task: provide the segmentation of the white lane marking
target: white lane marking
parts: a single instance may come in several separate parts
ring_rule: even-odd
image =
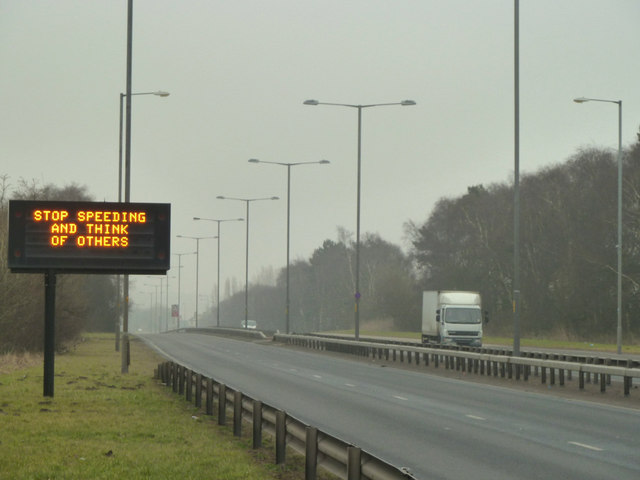
[[[313,377],[319,379],[323,378],[322,377],[321,375],[314,374]]]
[[[356,387],[356,385],[349,383],[345,383],[344,385],[348,387]]]
[[[395,398],[399,400],[406,401],[408,401],[408,398],[401,396],[397,395],[393,395],[393,398]]]
[[[603,451],[603,449],[598,447],[593,446],[586,444],[581,443],[572,441],[570,441],[567,443],[577,446],[594,451]]]
[[[471,419],[483,421],[486,421],[486,418],[478,416],[467,414],[466,417]]]

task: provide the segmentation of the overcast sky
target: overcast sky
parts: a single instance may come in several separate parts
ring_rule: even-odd
[[[134,15],[132,92],[169,91],[170,97],[138,96],[132,98],[131,201],[172,203],[173,253],[195,251],[195,242],[174,235],[216,235],[216,223],[192,221],[193,216],[223,219],[245,217],[245,203],[215,199],[219,195],[249,198],[279,196],[282,200],[251,203],[249,276],[268,266],[278,269],[286,264],[286,167],[247,163],[249,158],[280,162],[331,161],[330,165],[306,165],[292,168],[291,259],[306,258],[327,239],[336,239],[338,226],[355,233],[356,207],[357,110],[343,107],[302,105],[305,99],[352,104],[372,104],[416,100],[417,106],[383,106],[363,110],[362,147],[362,232],[378,232],[384,239],[407,248],[403,226],[408,220],[423,224],[440,198],[460,196],[470,185],[511,182],[514,168],[514,2],[510,0],[135,0]],[[85,185],[98,202],[118,200],[118,144],[119,94],[126,91],[127,0],[0,0],[0,174],[8,174],[13,185],[21,178],[63,186],[71,182]],[[623,145],[634,143],[640,124],[640,0],[520,0],[521,172],[526,173],[564,161],[582,146],[617,147],[617,105],[605,103],[575,104],[571,99],[582,96],[623,101]],[[222,281],[233,276],[244,286],[245,224],[222,224]],[[210,302],[216,275],[216,240],[200,241],[200,293],[205,295],[200,311]],[[188,317],[194,310],[195,257],[182,257],[183,314]],[[148,284],[160,284],[154,279],[135,279],[132,301],[149,304]],[[177,278],[170,278],[170,303],[176,303]],[[177,257],[173,255],[170,276],[177,276]]]

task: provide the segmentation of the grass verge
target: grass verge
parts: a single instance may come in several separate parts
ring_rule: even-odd
[[[260,455],[252,451],[245,440],[234,438],[229,428],[220,427],[182,398],[151,378],[160,358],[140,342],[132,341],[130,371],[125,375],[120,374],[121,353],[115,352],[113,335],[89,335],[73,352],[55,357],[55,397],[43,397],[42,365],[25,368],[12,368],[9,373],[0,374],[0,479],[155,479],[279,479],[302,478],[303,474],[274,466],[262,459],[271,456],[264,452]]]
[[[521,346],[526,347],[551,348],[564,349],[589,350],[593,351],[615,353],[617,348],[615,344],[600,342],[568,341],[549,338],[521,338]],[[421,332],[385,331],[361,330],[360,335],[366,337],[387,337],[420,340],[421,336]],[[483,336],[483,344],[513,346],[513,338],[490,336]],[[640,354],[640,345],[622,345],[622,353],[631,354]],[[354,335],[354,330],[342,330],[326,333],[332,333],[350,335]]]

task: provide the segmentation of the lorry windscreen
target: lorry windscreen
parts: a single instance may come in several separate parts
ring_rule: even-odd
[[[470,324],[478,324],[482,322],[481,314],[480,309],[474,308],[447,308],[445,311],[445,323]]]

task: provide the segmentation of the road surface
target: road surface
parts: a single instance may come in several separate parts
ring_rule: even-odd
[[[377,366],[304,351],[207,335],[173,333],[142,336],[171,359],[257,399],[286,411],[300,420],[355,445],[399,467],[407,467],[420,479],[594,479],[637,480],[640,476],[640,411],[558,398],[414,372]]]

